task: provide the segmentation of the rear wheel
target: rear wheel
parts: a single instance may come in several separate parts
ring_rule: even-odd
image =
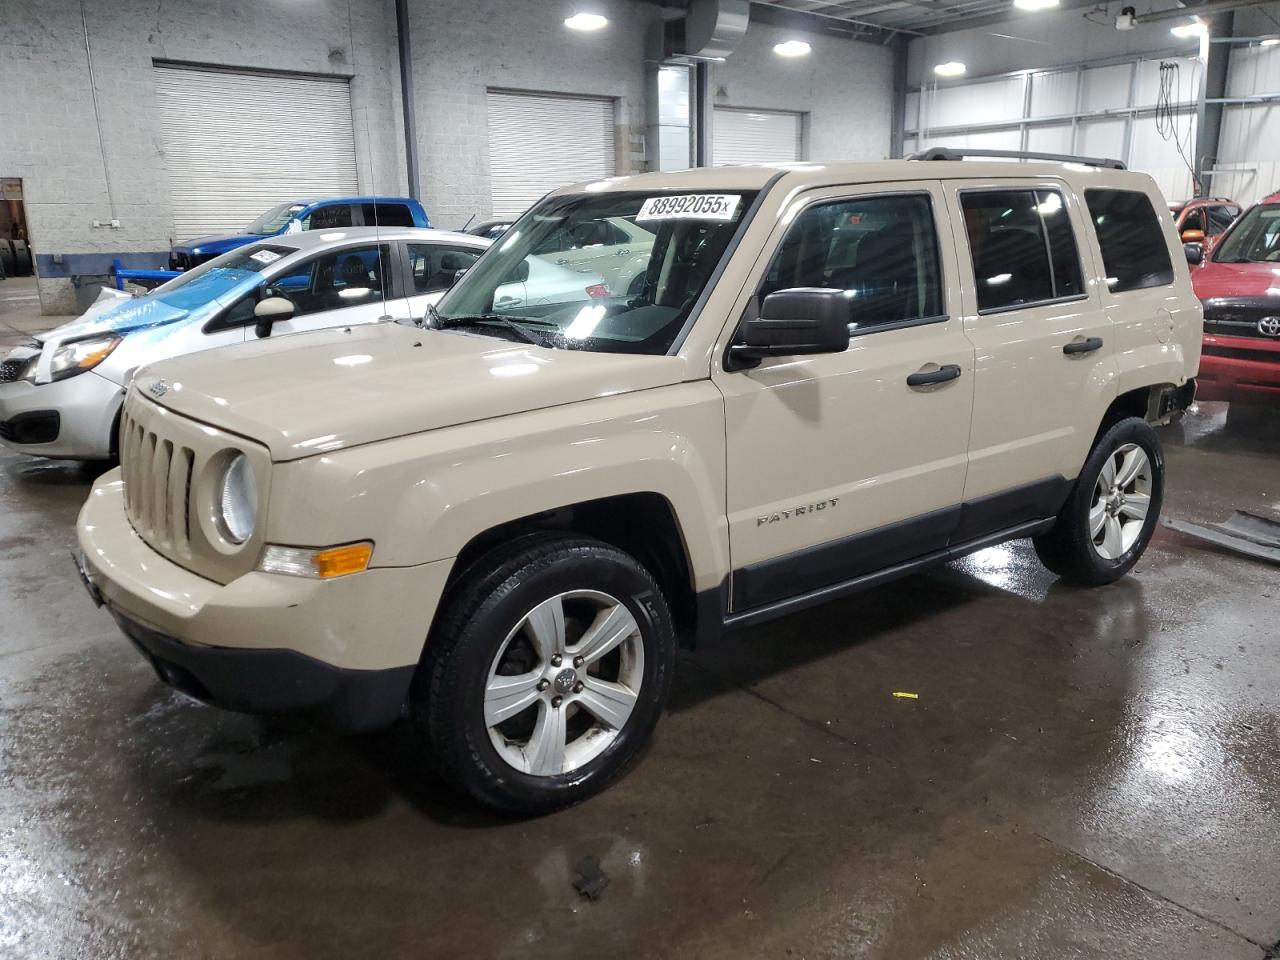
[[[429,641],[413,692],[412,714],[445,776],[484,805],[509,814],[539,814],[578,802],[620,777],[639,754],[658,719],[669,692],[676,642],[667,603],[649,572],[628,554],[596,540],[550,534],[531,537],[472,566]]]
[[[1157,436],[1145,421],[1130,417],[1113,425],[1097,441],[1052,529],[1032,540],[1043,565],[1064,578],[1087,586],[1110,583],[1127,573],[1142,555],[1152,536],[1162,503],[1165,465]]]

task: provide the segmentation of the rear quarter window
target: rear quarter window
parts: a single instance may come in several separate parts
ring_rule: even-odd
[[[1155,211],[1147,195],[1138,191],[1107,189],[1090,189],[1085,192],[1086,201],[1102,255],[1108,288],[1113,293],[1167,285],[1173,282],[1174,273],[1164,234]]]

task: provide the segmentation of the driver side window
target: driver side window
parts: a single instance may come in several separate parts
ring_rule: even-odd
[[[390,246],[370,244],[328,252],[305,262],[288,273],[273,279],[263,291],[263,296],[278,296],[286,298],[294,304],[296,317],[326,311],[366,305],[390,297]]]
[[[941,318],[943,302],[937,238],[931,202],[927,194],[868,197],[816,204],[807,208],[793,223],[776,254],[759,292],[759,304],[770,292],[799,287],[845,290],[851,301],[851,330],[860,331],[903,322]]]

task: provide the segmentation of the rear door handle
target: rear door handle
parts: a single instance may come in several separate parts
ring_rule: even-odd
[[[959,365],[949,364],[932,371],[918,371],[908,376],[906,380],[907,385],[912,387],[923,386],[941,383],[956,379],[961,376],[961,369]]]
[[[1103,339],[1098,337],[1091,337],[1081,340],[1074,340],[1064,345],[1062,349],[1063,353],[1067,355],[1071,355],[1089,353],[1100,349],[1103,345]]]

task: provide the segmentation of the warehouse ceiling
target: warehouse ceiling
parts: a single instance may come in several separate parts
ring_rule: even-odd
[[[852,26],[919,34],[929,34],[986,25],[1011,19],[1018,14],[1010,0],[767,0],[754,0],[756,6],[799,13],[834,21],[841,21]],[[1061,2],[1060,9],[1087,5],[1083,3]]]

